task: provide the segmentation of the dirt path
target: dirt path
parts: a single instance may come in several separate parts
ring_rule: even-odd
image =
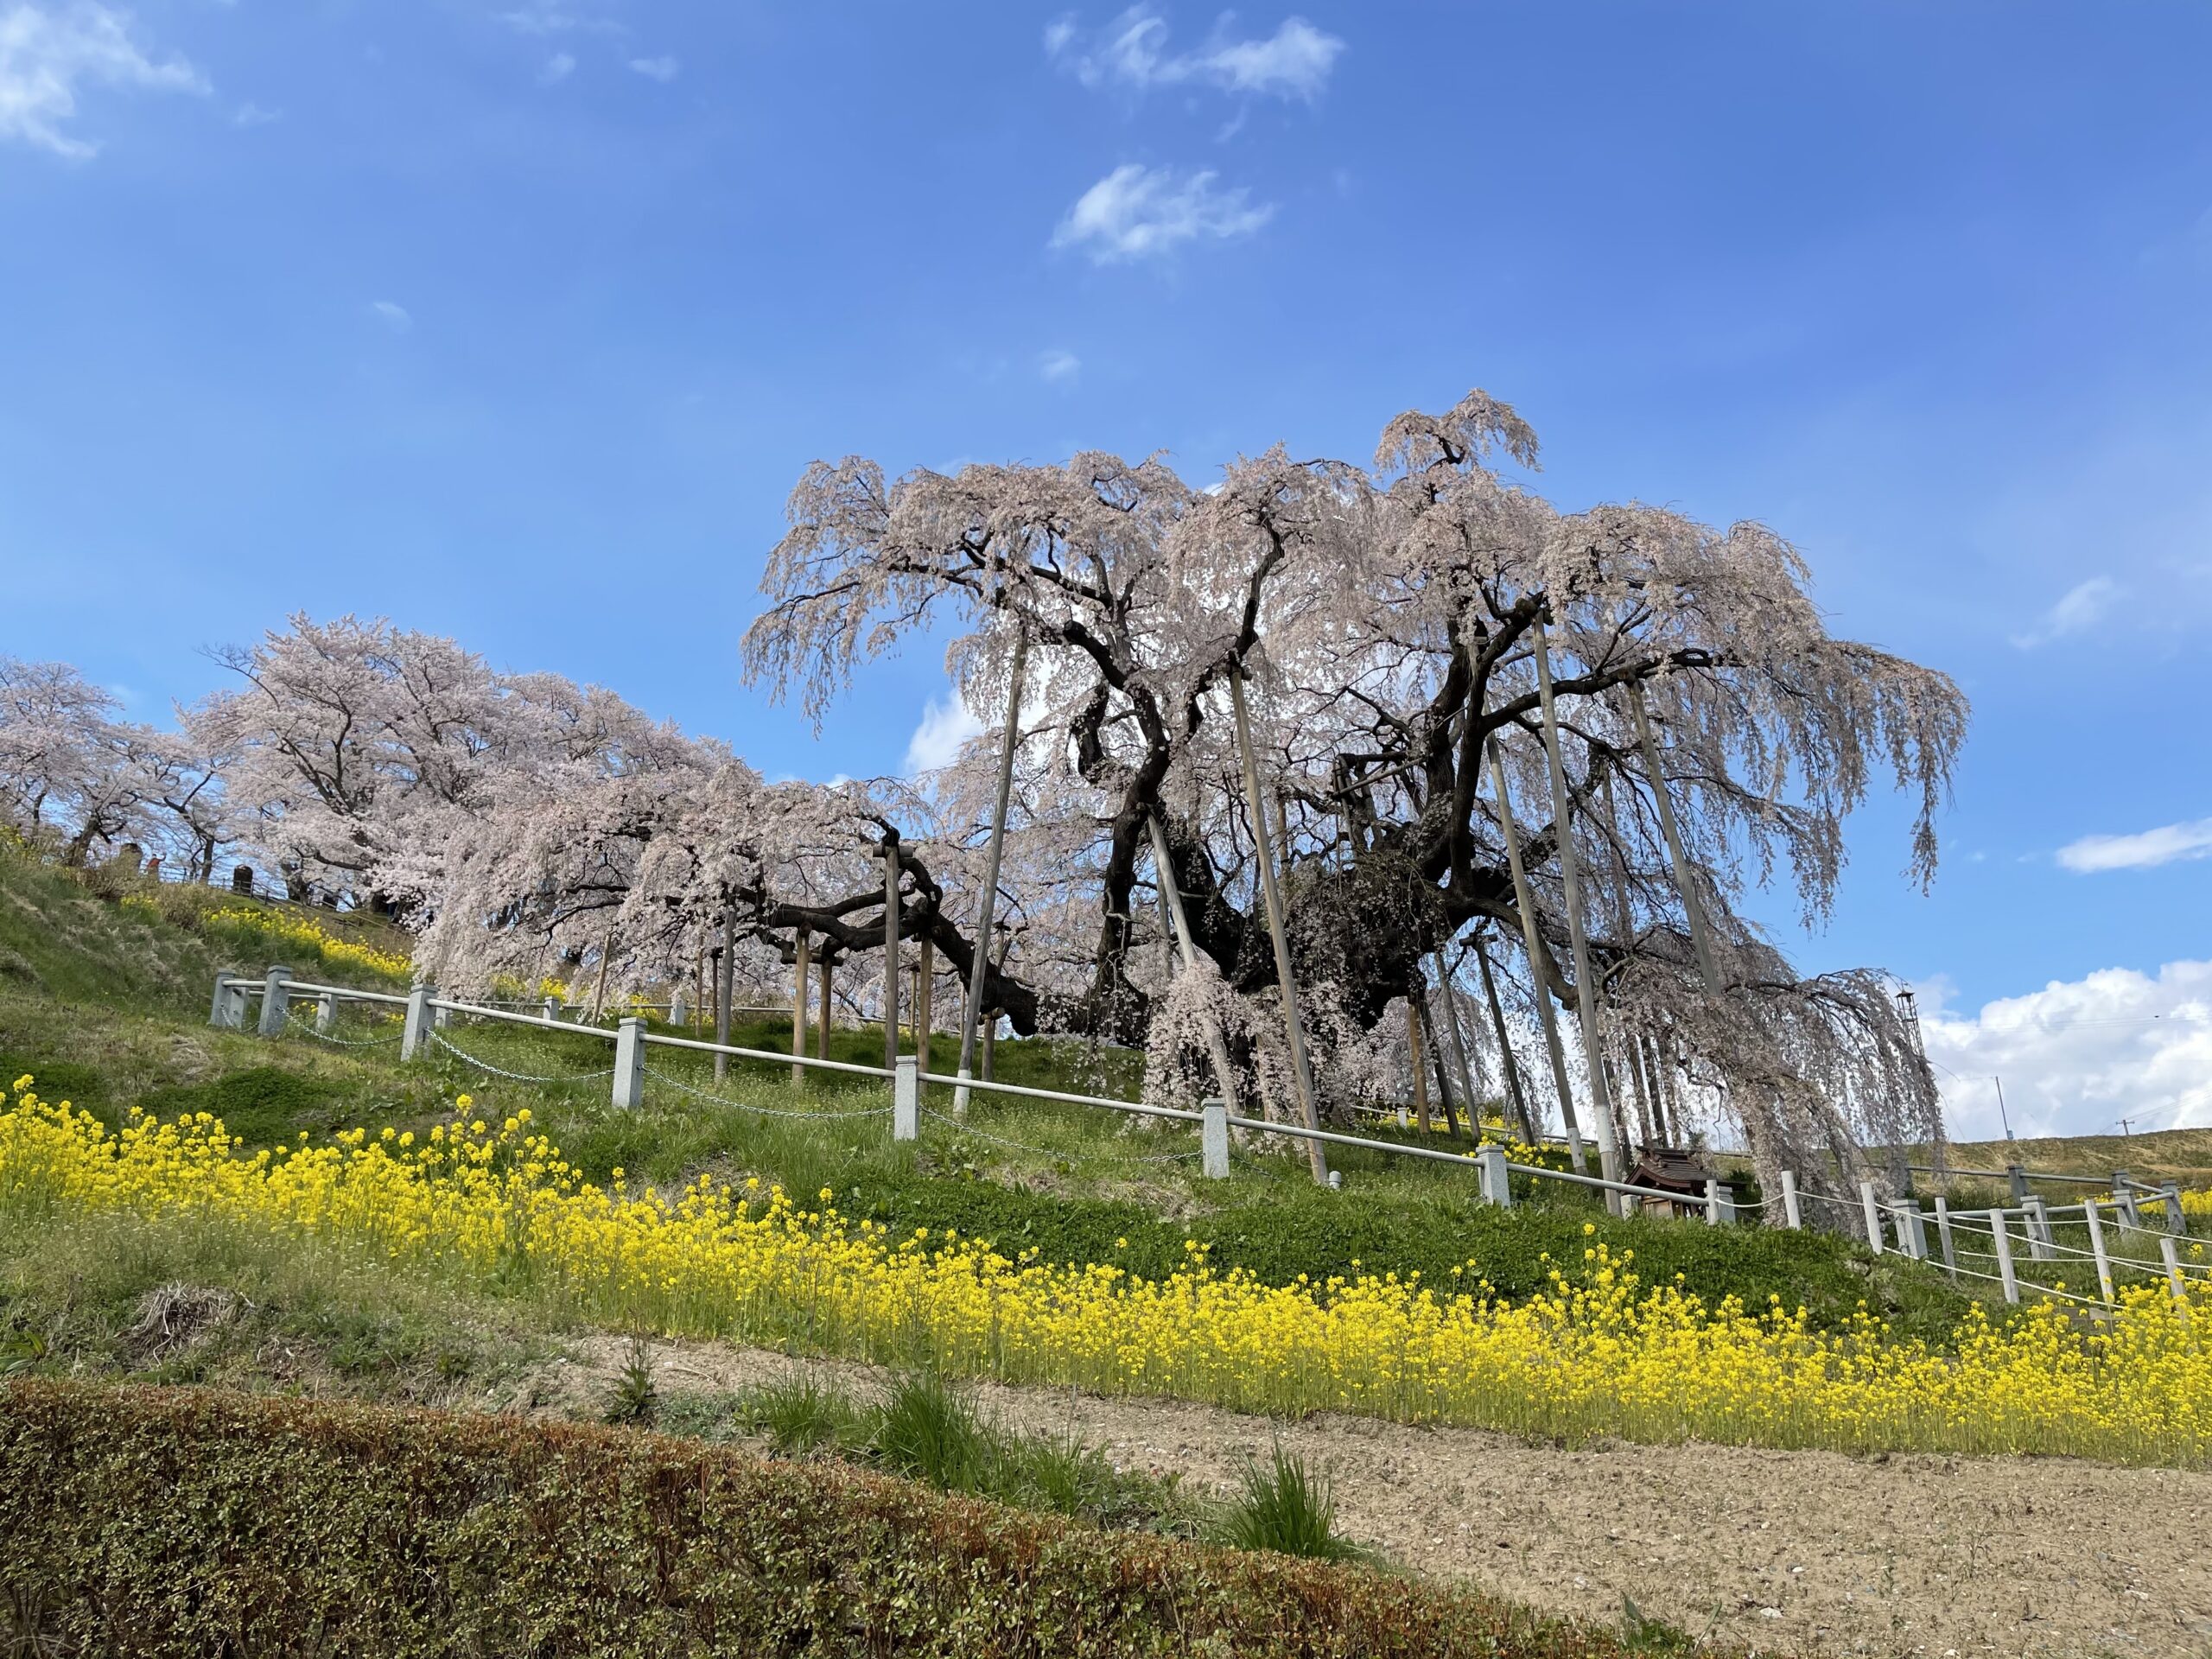
[[[1192,1484],[1228,1487],[1248,1455],[1265,1455],[1274,1439],[1333,1471],[1344,1529],[1421,1572],[1461,1578],[1541,1606],[1611,1622],[1629,1597],[1645,1612],[1771,1652],[1960,1656],[1983,1654],[2205,1659],[2212,1651],[2212,1474],[2121,1468],[2076,1461],[1909,1456],[1859,1459],[1833,1453],[1620,1445],[1570,1452],[1474,1430],[1422,1429],[1333,1415],[1289,1426],[1185,1403],[1102,1399],[985,1386],[981,1399],[1005,1423],[1033,1432],[1072,1429],[1122,1467],[1182,1474]],[[784,1357],[714,1344],[656,1345],[656,1377],[663,1392],[734,1389],[796,1369]],[[532,1406],[587,1409],[601,1400],[626,1351],[613,1340],[581,1344],[572,1360],[537,1378]],[[856,1366],[817,1365],[850,1386],[867,1387],[870,1375]]]

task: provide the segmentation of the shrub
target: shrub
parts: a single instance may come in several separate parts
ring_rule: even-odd
[[[823,1659],[1014,1659],[1258,1656],[1350,1659],[1479,1654],[1529,1659],[1622,1654],[1618,1637],[1483,1597],[1344,1567],[1229,1552],[1010,1511],[826,1463],[778,1462],[630,1431],[175,1390],[18,1382],[0,1393],[0,1578],[14,1597],[16,1651],[94,1651],[122,1659],[183,1654],[373,1653],[395,1659],[499,1653],[571,1659],[604,1655],[772,1654]]]

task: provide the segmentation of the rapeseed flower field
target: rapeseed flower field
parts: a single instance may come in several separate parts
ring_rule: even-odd
[[[1815,1331],[1801,1309],[1707,1304],[1675,1285],[1641,1283],[1630,1254],[1595,1246],[1555,1268],[1545,1292],[1510,1304],[1490,1294],[1471,1262],[1447,1285],[1391,1274],[1276,1287],[1210,1268],[1194,1242],[1185,1271],[1141,1281],[1107,1263],[1052,1263],[955,1235],[899,1236],[839,1212],[828,1189],[809,1198],[702,1177],[677,1195],[586,1182],[522,1112],[494,1124],[470,1116],[470,1101],[426,1134],[351,1129],[322,1144],[245,1150],[206,1113],[168,1122],[136,1114],[113,1132],[90,1114],[41,1100],[25,1077],[0,1119],[0,1204],[21,1216],[55,1208],[263,1230],[395,1270],[439,1274],[480,1292],[538,1294],[575,1319],[675,1335],[712,1337],[1113,1394],[1168,1395],[1281,1414],[1331,1409],[1588,1440],[1598,1435],[1841,1449],[2065,1453],[2133,1463],[2201,1465],[2212,1442],[2212,1293],[2129,1290],[2107,1325],[2082,1325],[2048,1305],[2000,1323],[1974,1309],[1947,1344],[1901,1338],[1869,1314],[1840,1331]]]

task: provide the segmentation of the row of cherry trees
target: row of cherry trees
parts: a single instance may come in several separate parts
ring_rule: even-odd
[[[1248,1110],[1332,1114],[1404,1095],[1421,1023],[1438,1090],[1508,1100],[1529,1125],[1565,1119],[1609,1147],[1718,1125],[1745,1140],[1762,1171],[1847,1192],[1872,1146],[1941,1139],[1933,1084],[1877,972],[1800,976],[1741,914],[1747,889],[1781,881],[1815,922],[1834,904],[1848,817],[1881,773],[1910,793],[1913,874],[1925,882],[1967,709],[1948,677],[1827,632],[1796,550],[1758,524],[1715,529],[1639,504],[1563,513],[1516,479],[1535,465],[1536,439],[1510,408],[1477,391],[1446,414],[1399,416],[1367,466],[1269,451],[1197,486],[1160,463],[1083,454],[1064,466],[977,466],[891,478],[872,461],[817,463],[798,483],[743,652],[750,675],[821,724],[864,662],[923,629],[951,636],[948,666],[970,709],[1020,714],[982,1007],[1015,1027],[1148,1046],[1150,1087],[1165,1095],[1234,1090]],[[830,785],[769,783],[726,749],[553,675],[503,675],[453,642],[373,623],[299,620],[224,660],[237,683],[186,712],[181,744],[222,783],[219,826],[295,883],[412,918],[423,971],[455,988],[549,973],[626,991],[691,983],[726,937],[740,984],[784,987],[804,941],[856,1010],[883,1006],[887,923],[908,969],[927,952],[952,1014],[972,971],[1003,755],[995,729],[933,777]],[[3,778],[18,817],[48,811],[9,746]],[[100,791],[66,786],[80,847],[118,832],[83,816]],[[1263,896],[1268,860],[1280,884],[1279,931]]]

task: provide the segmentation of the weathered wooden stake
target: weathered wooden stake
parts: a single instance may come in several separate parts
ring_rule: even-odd
[[[1934,1198],[1935,1210],[1941,1251],[1947,1272],[1955,1282],[1957,1279],[1958,1274],[1954,1236],[1946,1195],[1939,1193]]]
[[[2017,1278],[2005,1220],[2005,1211],[2001,1208],[1992,1208],[1987,1213],[1992,1223],[1993,1243],[1999,1269],[2004,1294],[2008,1304],[2018,1304],[2019,1297]]]
[[[817,1058],[829,1059],[833,1006],[833,982],[834,963],[831,941],[825,936],[823,951],[817,959],[819,984],[819,1016],[817,1037]]]
[[[899,865],[897,838],[887,832],[883,845],[885,866],[884,963],[884,1032],[886,1070],[895,1070],[899,1054],[900,948]]]
[[[1167,906],[1180,959],[1186,972],[1195,970],[1197,964],[1196,947],[1172,864],[1172,859],[1163,827],[1156,813],[1147,814],[1147,824],[1153,849],[1156,883]],[[1237,1099],[1236,1074],[1218,1020],[1207,1020],[1206,1038],[1209,1055],[1224,1101],[1231,1104]]]
[[[1264,797],[1260,784],[1241,669],[1232,671],[1229,677],[1236,728],[1242,757],[1245,790],[1255,842],[1255,852],[1276,966],[1293,1067],[1293,1079],[1303,1122],[1307,1129],[1319,1130],[1317,1103],[1290,956]],[[1306,1144],[1313,1179],[1325,1185],[1329,1176],[1324,1143],[1310,1140]]]
[[[809,976],[811,962],[810,933],[803,926],[795,931],[794,983],[791,1052],[795,1058],[791,1070],[791,1084],[795,1090],[804,1086],[804,1067],[797,1062],[805,1054],[807,1041]]]
[[[1423,1050],[1421,1000],[1416,991],[1408,995],[1407,1030],[1409,1046],[1413,1101],[1418,1128],[1425,1134],[1432,1131],[1432,1126]]]
[[[1011,683],[1001,744],[994,817],[987,858],[987,868],[974,940],[969,987],[963,1013],[963,1027],[953,1109],[955,1117],[964,1117],[969,1100],[966,1081],[970,1077],[989,957],[992,929],[1014,766],[1020,740],[1020,720],[1028,640],[1026,630],[1017,632],[1011,664]]]
[[[1499,1052],[1501,1066],[1510,1102],[1520,1122],[1525,1142],[1533,1147],[1540,1143],[1541,1131],[1534,1119],[1519,1066],[1504,1020],[1483,935],[1478,930],[1473,941],[1479,973]]]
[[[1885,1252],[1884,1237],[1873,1185],[1871,1180],[1862,1180],[1859,1184],[1864,1222],[1870,1249],[1877,1255]]]
[[[2097,1198],[2090,1198],[2082,1206],[2103,1300],[2109,1304],[2113,1301],[2115,1294],[2111,1263],[2107,1254]]]
[[[1466,1120],[1466,1129],[1469,1139],[1479,1139],[1479,1109],[1470,1058],[1470,1046],[1464,1033],[1456,996],[1456,981],[1448,968],[1443,950],[1440,947],[1432,953],[1437,973],[1438,990],[1442,1001]],[[1446,1121],[1450,1127],[1450,1116],[1447,1101]]]
[[[715,1041],[726,1046],[729,1041],[734,996],[734,907],[725,910],[722,919],[715,990]],[[729,1056],[718,1052],[715,1058],[715,1077],[718,1083],[728,1077]]]
[[[915,1050],[920,1070],[926,1071],[929,1068],[931,1035],[933,1027],[934,946],[930,934],[924,932],[918,941],[914,1019]]]

